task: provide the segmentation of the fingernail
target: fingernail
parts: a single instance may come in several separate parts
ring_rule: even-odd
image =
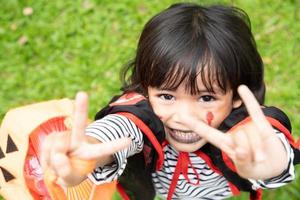
[[[67,129],[71,130],[72,129],[72,125],[73,121],[71,117],[66,117],[64,121],[64,124]]]

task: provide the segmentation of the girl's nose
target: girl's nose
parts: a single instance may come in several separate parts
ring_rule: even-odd
[[[175,108],[173,112],[172,118],[174,122],[179,123],[181,123],[182,118],[186,116],[196,116],[197,114],[196,110],[194,109],[196,109],[192,104],[188,103],[182,103],[176,107]]]

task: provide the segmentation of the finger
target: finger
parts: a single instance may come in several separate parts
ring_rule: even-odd
[[[252,172],[253,161],[254,157],[252,153],[250,144],[246,133],[242,131],[239,131],[232,134],[233,137],[236,145],[235,154],[236,152],[235,157],[233,160],[237,170],[238,174],[242,177],[247,178]]]
[[[244,103],[251,118],[259,130],[263,133],[272,133],[272,129],[273,130],[271,126],[267,120],[261,108],[261,107],[253,94],[247,86],[243,85],[242,85],[238,87],[238,92]]]
[[[51,154],[61,153],[66,154],[69,150],[70,137],[70,133],[67,131],[63,132],[53,133],[50,135],[52,139]]]
[[[255,125],[253,122],[249,122],[242,127],[242,128],[245,132],[247,136],[250,146],[251,150],[253,153],[253,158],[255,162],[261,162],[265,160],[265,154],[263,150],[263,138],[261,137],[261,133],[257,130]]]
[[[50,135],[46,137],[42,144],[41,153],[41,165],[43,169],[47,169],[50,163],[50,159],[51,151],[53,143],[53,137]]]
[[[117,152],[126,148],[130,146],[131,140],[130,138],[121,138],[123,139],[118,139],[113,141],[94,144],[87,143],[83,144],[77,149],[70,154],[70,156],[87,160],[100,158],[104,156],[111,155],[112,155]]]
[[[232,139],[226,134],[216,129],[211,127],[202,121],[189,116],[181,116],[181,122],[191,129],[193,131],[198,134],[203,138],[207,140],[210,143],[219,148],[230,156],[234,156],[234,152],[233,149],[234,145]]]
[[[235,151],[236,155],[235,160],[234,160],[237,166],[242,166],[248,164],[253,160],[253,156],[251,152],[251,148],[249,140],[247,136],[244,131],[240,130],[234,133],[231,133],[231,135],[234,141],[235,147]]]
[[[67,180],[71,178],[69,177],[72,171],[72,168],[70,164],[69,158],[66,154],[58,153],[53,157],[51,159],[52,169],[54,170],[56,175],[67,181]]]
[[[42,144],[41,153],[41,164],[43,169],[45,169],[49,166],[51,166],[51,157],[57,153],[59,152],[62,153],[66,153],[68,149],[67,150],[69,138],[68,135],[70,135],[66,132],[60,132],[58,133],[53,133],[47,136],[44,140]]]
[[[68,151],[69,133],[67,132],[61,132],[59,133],[52,133],[51,135],[47,136],[48,141],[49,141],[47,145],[46,143],[48,149],[46,153],[45,161],[42,162],[47,162],[44,168],[45,169],[50,168],[55,171],[55,160],[58,154],[64,154],[66,155]]]
[[[73,149],[78,146],[81,141],[83,141],[85,136],[84,135],[87,121],[88,105],[88,97],[86,93],[84,92],[78,92],[75,99],[75,108],[73,120],[73,125],[71,139],[71,148]]]

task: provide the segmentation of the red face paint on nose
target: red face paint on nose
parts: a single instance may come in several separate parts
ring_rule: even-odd
[[[213,121],[214,116],[212,112],[208,112],[206,116],[207,121],[208,125],[211,125],[212,119]]]

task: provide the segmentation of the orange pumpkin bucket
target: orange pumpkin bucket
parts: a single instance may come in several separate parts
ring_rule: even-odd
[[[0,177],[0,193],[6,200],[16,200],[23,199],[28,200],[32,199],[41,200],[96,200],[96,199],[107,200],[111,200],[116,188],[116,182],[100,185],[96,185],[87,179],[77,186],[67,188],[63,188],[55,183],[56,177],[50,170],[43,171],[40,164],[40,152],[44,139],[50,134],[56,132],[63,132],[70,128],[65,126],[65,120],[72,115],[74,106],[72,100],[66,99],[62,99],[38,103],[10,110],[5,116],[2,122],[0,130],[0,168],[3,176]],[[90,173],[95,166],[95,161],[86,161],[73,158],[71,162],[81,168],[84,173]]]

